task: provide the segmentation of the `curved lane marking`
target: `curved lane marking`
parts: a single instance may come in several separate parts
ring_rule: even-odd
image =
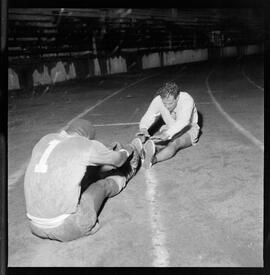
[[[234,120],[229,114],[225,112],[221,106],[217,101],[213,95],[212,91],[209,84],[209,80],[210,76],[213,72],[214,71],[210,71],[205,81],[207,88],[207,90],[212,100],[220,112],[236,129],[242,134],[246,137],[255,145],[263,151],[264,151],[264,144],[259,140],[255,137],[241,125]]]
[[[257,84],[247,76],[243,69],[242,68],[242,73],[243,75],[249,82],[260,90],[264,92],[264,88],[260,86]]]
[[[127,86],[118,90],[101,100],[96,103],[96,104],[85,110],[81,113],[68,122],[62,129],[64,129],[68,126],[75,120],[82,117],[109,99],[118,94],[126,89],[135,85],[147,79],[151,78],[160,74],[160,73],[152,75],[143,78],[134,82]],[[29,158],[26,162],[21,165],[19,169],[10,176],[8,178],[8,191],[10,191],[15,184],[19,181],[24,174],[25,172],[25,170],[29,161]]]
[[[169,267],[169,254],[166,247],[166,238],[165,229],[163,225],[159,208],[156,202],[156,187],[158,183],[154,170],[145,170],[145,175],[147,187],[147,191],[146,196],[150,204],[149,211],[152,233],[152,243],[153,247],[154,255],[152,266],[157,267]],[[149,76],[135,82],[119,90],[99,101],[94,105],[84,111],[68,122],[65,127],[61,128],[64,129],[69,125],[75,120],[82,117],[92,110],[112,97],[118,94],[124,90],[138,83],[155,76],[159,75],[161,73]],[[26,167],[25,163],[22,168],[16,173],[16,177],[14,177],[14,173],[10,178],[15,178],[10,184],[12,185],[17,182],[24,173]],[[138,125],[140,122],[131,122],[129,123],[122,123],[100,124],[95,124],[95,126],[103,127],[104,126],[111,126],[134,125]],[[187,66],[183,66],[180,71],[183,71]]]

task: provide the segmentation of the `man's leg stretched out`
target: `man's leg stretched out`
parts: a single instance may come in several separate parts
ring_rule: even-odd
[[[34,224],[30,224],[32,233],[42,238],[47,238],[64,242],[74,240],[84,236],[94,234],[99,228],[99,224],[97,218],[102,205],[105,199],[113,197],[119,193],[125,187],[127,183],[138,171],[140,163],[140,155],[142,148],[141,142],[136,139],[131,143],[134,148],[134,152],[123,166],[117,169],[112,170],[111,175],[92,183],[82,194],[77,209],[76,213],[71,214],[68,218],[66,218],[62,224],[56,227],[50,228],[40,228]]]
[[[92,196],[94,204],[94,208],[97,214],[105,198],[110,198],[116,195],[126,186],[127,182],[131,180],[134,177],[138,170],[140,165],[140,155],[142,148],[141,142],[136,139],[132,141],[132,144],[135,148],[133,153],[124,165],[116,170],[112,171],[111,175],[107,177],[103,180],[100,180],[90,185],[86,191],[88,193]]]
[[[98,181],[90,185],[86,191],[82,194],[81,199],[80,206],[87,208],[92,211],[92,226],[87,226],[81,231],[86,235],[92,234],[96,232],[95,227],[100,209],[105,199],[113,197],[120,193],[122,189],[124,189],[128,181],[132,179],[137,172],[139,168],[140,162],[140,155],[142,148],[141,142],[136,139],[132,141],[132,146],[134,147],[134,151],[130,158],[123,166],[118,169],[113,171],[111,175],[104,179]]]
[[[156,154],[155,159],[156,157],[156,162],[159,162],[167,160],[171,158],[180,150],[191,146],[192,144],[191,138],[189,134],[187,133],[185,133],[185,134],[169,143],[167,147],[166,147],[162,150]]]
[[[192,138],[189,131],[188,131],[181,136],[172,140],[166,145],[156,145],[153,140],[149,140],[144,144],[145,158],[144,162],[143,163],[143,167],[147,169],[151,167],[153,164],[167,160],[173,157],[180,150],[189,147],[193,145],[192,140]]]

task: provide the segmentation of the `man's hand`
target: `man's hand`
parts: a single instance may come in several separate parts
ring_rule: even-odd
[[[131,156],[133,154],[134,150],[134,148],[129,144],[125,145],[118,151],[123,151],[127,154],[127,158]]]
[[[146,128],[142,128],[136,135],[136,137],[140,138],[143,144],[150,136],[148,130]]]

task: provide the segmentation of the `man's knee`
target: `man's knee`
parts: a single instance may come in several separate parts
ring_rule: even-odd
[[[191,137],[188,133],[185,133],[185,134],[179,137],[172,141],[174,142],[170,143],[172,144],[176,147],[175,148],[176,151],[182,149],[192,146],[192,142]]]
[[[159,133],[162,133],[167,131],[168,130],[168,126],[165,124],[166,125],[162,125],[159,130]]]
[[[175,154],[176,153],[178,148],[177,147],[176,143],[174,142],[173,142],[169,143],[169,145],[167,147],[168,150],[171,151],[172,154]]]
[[[117,195],[121,190],[125,188],[127,182],[125,177],[122,175],[113,175],[106,178],[106,182],[102,183],[105,184],[104,187],[105,188],[109,191],[108,193],[109,197],[111,197]]]

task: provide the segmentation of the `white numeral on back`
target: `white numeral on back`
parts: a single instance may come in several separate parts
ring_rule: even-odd
[[[37,165],[36,163],[35,170],[33,170],[37,173],[46,173],[47,171],[47,160],[49,156],[53,150],[60,142],[59,140],[53,140],[49,142],[49,145],[44,152],[40,159],[39,163]]]

